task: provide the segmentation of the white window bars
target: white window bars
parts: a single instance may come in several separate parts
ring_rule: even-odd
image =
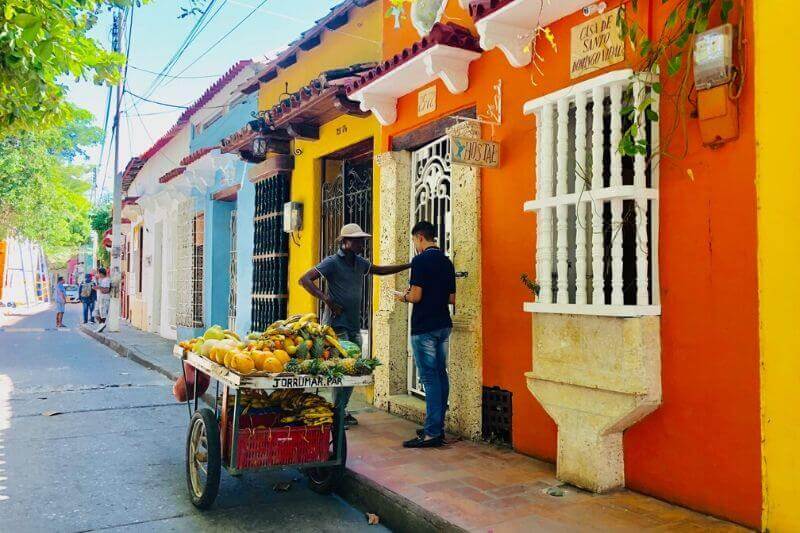
[[[536,115],[536,199],[525,203],[524,210],[537,213],[536,274],[539,292],[535,302],[525,304],[525,311],[614,316],[660,315],[658,272],[658,159],[658,122],[652,122],[642,114],[636,140],[646,140],[648,153],[625,157],[618,149],[622,136],[632,122],[628,111],[647,99],[653,112],[658,113],[658,95],[647,80],[627,69],[608,73],[528,102],[524,106],[525,114]]]

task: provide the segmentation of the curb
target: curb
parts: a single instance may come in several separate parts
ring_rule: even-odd
[[[380,522],[393,531],[415,533],[462,532],[466,530],[364,476],[351,470],[347,469],[336,493],[355,507],[364,512],[374,513],[380,517]],[[82,325],[79,330],[123,357],[127,358],[146,368],[157,372],[174,382],[178,377],[176,374],[148,360],[145,355],[133,348],[128,347],[111,338]],[[201,397],[209,405],[213,404],[214,399],[211,394],[207,393]]]
[[[348,469],[335,492],[349,503],[363,512],[373,513],[379,516],[381,524],[396,532],[421,533],[432,533],[447,532],[459,533],[467,531],[417,504],[362,475]]]

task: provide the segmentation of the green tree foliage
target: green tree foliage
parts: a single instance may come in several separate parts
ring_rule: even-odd
[[[90,207],[86,194],[91,185],[84,177],[88,169],[73,159],[76,154],[81,154],[84,147],[101,141],[102,132],[91,124],[91,114],[83,110],[71,109],[72,120],[61,127],[23,133],[0,140],[0,239],[9,232],[40,243],[52,261],[57,264],[62,262],[80,246],[88,241],[90,228],[88,215]]]
[[[110,253],[102,244],[104,233],[112,227],[112,204],[109,200],[103,203],[97,205],[89,212],[90,227],[96,233],[98,242],[98,262],[103,265],[110,265]]]
[[[0,0],[0,138],[29,129],[63,125],[72,119],[74,110],[65,100],[66,88],[58,82],[68,76],[78,80],[90,80],[98,84],[116,82],[120,76],[119,69],[124,60],[123,55],[106,50],[94,39],[88,37],[87,33],[97,21],[100,10],[131,5],[135,0]]]

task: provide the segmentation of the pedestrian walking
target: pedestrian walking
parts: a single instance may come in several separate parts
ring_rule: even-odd
[[[89,322],[93,323],[95,322],[93,314],[97,296],[95,290],[94,291],[95,284],[92,279],[91,274],[87,273],[83,282],[79,286],[79,297],[82,304],[83,320],[83,324],[87,324]]]
[[[326,304],[321,323],[332,326],[339,339],[349,341],[362,347],[361,326],[362,301],[364,286],[364,278],[368,275],[391,275],[410,268],[410,264],[384,266],[374,265],[362,256],[366,241],[371,235],[363,231],[358,224],[351,223],[342,226],[338,240],[340,248],[337,253],[325,258],[315,267],[311,269],[302,276],[299,282],[310,294]],[[346,407],[353,389],[343,388],[337,398],[337,407],[342,405]],[[354,425],[358,422],[349,412],[345,419],[345,425]],[[322,291],[316,283],[319,278],[324,278],[326,282],[326,292]]]
[[[56,328],[61,328],[65,327],[63,324],[63,316],[65,311],[66,301],[66,290],[64,284],[64,279],[62,276],[58,276],[55,291],[54,298],[56,306]]]
[[[111,281],[105,268],[102,267],[98,269],[98,280],[94,289],[96,293],[96,307],[95,312],[98,322],[105,324],[108,315],[110,300]]]
[[[452,322],[449,305],[455,305],[455,270],[452,262],[435,243],[436,230],[430,222],[421,221],[412,228],[412,238],[416,254],[411,264],[411,275],[408,289],[403,292],[395,292],[397,301],[413,304],[411,320],[411,344],[415,363],[425,390],[426,414],[423,428],[417,431],[417,436],[403,443],[403,447],[414,448],[441,447],[444,443],[444,419],[448,404],[449,390],[449,380],[447,372],[447,362]]]

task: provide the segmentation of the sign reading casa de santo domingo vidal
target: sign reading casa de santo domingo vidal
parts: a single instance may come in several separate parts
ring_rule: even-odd
[[[497,167],[499,164],[500,144],[496,142],[459,137],[451,137],[451,163],[487,167]]]
[[[616,8],[579,25],[573,27],[571,31],[571,48],[570,75],[571,79],[577,78],[600,69],[623,61],[625,48],[617,23],[620,8]]]

